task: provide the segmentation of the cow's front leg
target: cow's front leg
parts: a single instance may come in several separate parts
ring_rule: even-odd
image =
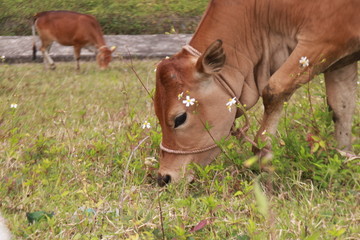
[[[271,156],[271,136],[275,134],[281,115],[284,103],[284,102],[288,101],[292,94],[296,88],[295,86],[291,89],[287,89],[287,91],[281,92],[275,92],[271,85],[267,85],[263,91],[263,96],[264,112],[262,121],[261,126],[256,135],[255,142],[262,146],[261,142],[266,144],[264,148],[260,149],[256,147],[253,147],[253,152],[259,155],[260,157]]]
[[[271,148],[271,136],[275,134],[283,108],[284,102],[288,101],[291,96],[297,88],[311,80],[315,74],[316,74],[324,70],[327,66],[325,61],[321,61],[322,57],[327,55],[322,52],[320,52],[305,46],[297,47],[283,65],[272,75],[262,93],[264,108],[264,113],[260,129],[257,133],[255,141],[259,143],[262,142],[266,143],[264,149],[253,148],[253,152],[258,154],[262,157],[268,155]],[[314,51],[309,52],[310,49]]]

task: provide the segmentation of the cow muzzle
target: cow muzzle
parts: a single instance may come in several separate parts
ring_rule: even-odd
[[[158,184],[160,187],[164,187],[167,184],[171,182],[171,176],[167,174],[165,175],[161,175],[159,172],[157,180]]]
[[[162,187],[166,186],[168,184],[173,183],[177,183],[181,181],[181,179],[183,179],[188,183],[189,183],[193,182],[195,178],[194,175],[194,170],[193,172],[192,168],[181,174],[177,174],[173,172],[172,173],[168,172],[158,173],[157,181],[159,186]]]

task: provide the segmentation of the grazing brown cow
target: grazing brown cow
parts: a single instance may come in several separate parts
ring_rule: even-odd
[[[284,102],[288,100],[296,89],[311,80],[315,74],[325,72],[325,78],[328,104],[333,111],[336,138],[340,148],[351,149],[351,130],[352,118],[355,106],[357,81],[357,62],[360,58],[360,0],[306,0],[302,1],[288,0],[211,0],[192,40],[179,53],[168,59],[164,59],[157,67],[156,76],[155,111],[161,125],[163,138],[160,146],[161,150],[158,183],[163,185],[171,181],[176,181],[185,175],[189,176],[186,172],[186,165],[192,162],[202,165],[210,163],[221,151],[214,142],[229,136],[235,118],[242,115],[243,111],[234,105],[240,104],[249,110],[262,96],[265,109],[260,129],[255,137],[269,142],[268,134],[275,134]],[[270,152],[263,149],[259,152],[264,154]],[[206,123],[212,127],[205,130]]]
[[[74,46],[74,55],[76,62],[76,69],[80,68],[79,64],[81,48],[85,47],[91,49],[91,47],[95,47],[97,51],[97,57],[96,55],[97,62],[101,69],[107,68],[112,58],[111,55],[115,48],[109,49],[106,45],[101,28],[94,16],[68,11],[47,11],[38,13],[34,16],[32,30],[35,39],[35,28],[42,42],[41,50],[44,58],[44,62],[46,67],[50,66],[51,69],[55,69],[55,63],[49,55],[49,51],[52,44],[55,41],[64,46]],[[33,54],[33,59],[36,59],[36,51],[35,40],[34,38]]]

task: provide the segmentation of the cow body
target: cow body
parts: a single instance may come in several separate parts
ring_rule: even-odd
[[[110,50],[106,45],[101,28],[95,17],[89,15],[68,11],[47,11],[38,13],[34,16],[33,29],[33,35],[35,35],[35,28],[42,42],[41,50],[44,57],[44,62],[46,66],[50,65],[50,68],[54,69],[55,67],[54,62],[49,55],[49,51],[52,44],[55,41],[64,46],[74,46],[74,55],[78,70],[79,68],[79,64],[81,48],[86,47],[95,47],[97,50],[97,62],[101,68],[106,68],[111,60],[111,55],[114,49]],[[34,42],[34,59],[36,56],[35,40]]]
[[[156,79],[155,110],[162,128],[163,138],[161,149],[159,176],[160,185],[180,178],[187,164],[193,162],[204,165],[208,163],[221,151],[213,146],[215,141],[228,136],[235,118],[241,116],[246,109],[238,108],[230,112],[224,107],[229,98],[235,98],[239,104],[249,110],[262,96],[265,109],[263,119],[256,137],[268,142],[268,136],[275,133],[284,102],[288,100],[295,90],[312,79],[315,74],[325,72],[325,77],[328,103],[333,111],[335,123],[335,135],[340,147],[347,150],[351,149],[351,124],[355,105],[357,78],[357,62],[360,58],[360,2],[356,0],[306,0],[302,1],[276,0],[212,0],[209,5],[195,33],[188,46],[171,58],[163,60],[158,66]],[[197,100],[196,107],[186,107],[176,97],[182,92]],[[299,60],[303,57],[307,57],[309,65],[300,65]],[[174,122],[179,122],[179,116],[186,114],[186,119],[175,127]],[[204,127],[206,122],[213,127],[207,131]],[[269,152],[264,149],[259,151],[260,155]]]

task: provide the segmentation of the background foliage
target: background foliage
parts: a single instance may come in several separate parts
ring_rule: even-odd
[[[51,1],[35,0],[30,1],[26,0],[0,0],[0,35],[27,35],[31,34],[31,19],[34,14],[41,11],[56,10],[69,10],[94,15],[98,20],[102,26],[105,34],[162,34],[169,31],[173,28],[180,33],[192,33],[194,30],[207,4],[208,0],[194,0],[190,1],[186,0],[116,0],[112,1],[108,0],[55,0]]]

